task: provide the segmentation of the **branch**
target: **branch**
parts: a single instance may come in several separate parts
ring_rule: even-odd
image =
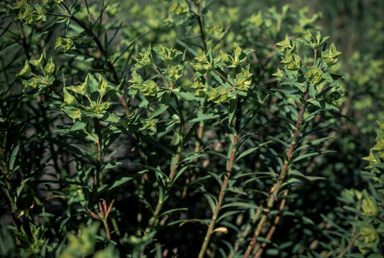
[[[179,111],[181,132],[180,136],[179,143],[173,165],[172,166],[169,178],[169,183],[171,183],[175,175],[177,167],[177,165],[179,162],[182,150],[184,143],[184,138],[185,124],[184,117],[182,112],[182,108],[179,101],[177,96],[175,95],[174,97],[177,105],[178,111]]]
[[[287,155],[287,159],[285,161],[280,173],[277,183],[273,186],[271,188],[266,210],[267,210],[259,222],[254,234],[243,257],[243,258],[247,258],[250,254],[259,235],[264,223],[266,220],[270,210],[272,208],[275,201],[275,197],[279,191],[281,187],[283,181],[286,175],[290,161],[291,161],[293,151],[296,143],[296,139],[299,135],[301,123],[304,115],[305,109],[305,104],[303,104],[296,123],[296,126]],[[305,101],[309,100],[308,99],[308,91],[304,97]]]
[[[212,233],[213,233],[217,218],[221,208],[222,202],[223,202],[225,193],[227,189],[233,166],[234,166],[236,153],[236,148],[240,135],[239,129],[241,121],[241,111],[240,98],[238,98],[236,117],[235,128],[238,131],[234,134],[234,138],[232,144],[232,149],[230,157],[227,168],[227,171],[221,187],[220,192],[218,199],[218,203],[217,203],[213,214],[211,220],[208,230],[207,230],[205,238],[199,254],[198,258],[203,258],[208,246]]]
[[[288,194],[289,190],[287,189],[286,189],[283,194],[284,198],[280,203],[279,212],[275,218],[274,222],[267,235],[265,238],[269,241],[272,237],[279,222],[282,216],[283,211],[286,203],[286,197]],[[262,254],[264,249],[267,245],[267,242],[263,242],[261,245],[261,247],[257,252],[253,258],[257,258]]]
[[[227,80],[228,79],[224,77],[220,72],[215,69],[213,71],[217,74],[231,86],[233,91],[235,90],[235,89],[232,83],[231,83]]]
[[[357,234],[353,237],[348,245],[337,257],[343,257],[353,245],[355,242],[360,236],[359,232],[358,234]]]

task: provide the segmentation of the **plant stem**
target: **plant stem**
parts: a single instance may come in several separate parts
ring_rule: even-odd
[[[104,225],[106,233],[106,236],[109,243],[111,241],[111,237],[109,227],[107,221],[104,221]]]
[[[101,168],[102,162],[102,153],[101,155],[102,147],[102,136],[100,124],[98,118],[95,118],[95,129],[98,136],[97,146],[98,150],[97,159],[95,176],[95,180],[94,185],[98,185],[96,184],[99,183],[100,186],[102,186],[102,172]],[[97,177],[98,179],[99,182],[98,182],[97,181]]]
[[[173,90],[173,87],[170,86],[168,82],[165,78],[162,78],[165,84],[167,85],[168,89]],[[153,64],[152,68],[161,76],[163,75],[161,73]]]
[[[61,14],[57,14],[48,12],[45,12],[45,14],[53,16],[60,17],[68,18],[71,16]]]
[[[204,27],[203,29],[200,13],[197,17],[197,19],[200,29],[201,34],[201,38],[203,45],[204,49],[207,50],[206,42],[205,40]]]
[[[347,247],[336,257],[343,257],[353,245],[355,242],[360,236],[360,234],[356,234],[351,240]]]
[[[301,124],[304,114],[306,105],[303,104],[300,111],[296,124],[296,126],[287,155],[287,159],[285,161],[280,173],[278,180],[275,185],[271,187],[268,201],[266,210],[267,210],[259,222],[258,226],[257,226],[254,234],[243,257],[243,258],[247,258],[250,254],[257,239],[260,233],[262,227],[268,215],[270,210],[273,206],[275,199],[280,189],[287,172],[289,164],[290,163],[295,146],[298,135],[299,136]],[[309,100],[308,99],[308,91],[304,97],[305,101]]]
[[[203,258],[206,251],[212,234],[216,223],[217,218],[221,208],[222,203],[224,199],[225,193],[228,186],[229,180],[235,160],[236,154],[236,149],[239,138],[240,132],[241,114],[242,116],[241,99],[239,95],[237,97],[237,105],[236,120],[234,126],[236,131],[232,144],[232,149],[230,157],[224,179],[220,191],[219,198],[212,216],[210,224],[208,229],[202,246],[199,254],[198,258]]]
[[[184,138],[185,124],[184,117],[182,112],[182,108],[179,101],[177,96],[175,95],[174,97],[178,108],[180,119],[180,124],[181,130],[179,138],[179,144],[171,170],[169,177],[169,183],[171,183],[172,182],[176,172],[177,166],[177,165],[179,162],[182,150],[184,143]]]
[[[307,66],[303,60],[300,56],[300,55],[296,53],[296,54],[300,59],[304,66],[307,67]]]
[[[210,238],[213,232],[218,215],[224,198],[225,192],[227,188],[229,182],[229,178],[234,164],[236,152],[236,147],[239,137],[237,134],[234,134],[234,139],[232,143],[232,150],[226,173],[220,191],[218,202],[215,207],[214,213],[213,213],[209,227],[206,233],[206,235],[202,246],[199,254],[198,258],[203,258],[209,243]]]
[[[155,210],[152,217],[151,218],[147,227],[145,231],[145,233],[147,233],[148,234],[155,225],[158,220],[157,216],[158,216],[161,210],[163,203],[160,199],[159,202],[158,202]]]
[[[268,240],[270,240],[273,235],[278,224],[282,216],[283,211],[286,203],[286,198],[284,198],[288,195],[289,189],[286,189],[283,194],[283,199],[280,204],[279,211],[278,215],[275,218],[274,222],[267,235],[265,238]],[[263,242],[261,245],[261,247],[257,252],[253,258],[258,258],[262,253],[264,249],[267,245],[267,242]]]
[[[197,137],[196,141],[195,150],[196,155],[197,155],[200,149],[200,142],[202,138],[204,129],[204,122],[202,121],[200,121],[199,124],[197,131]],[[195,159],[195,162],[197,162],[197,159]],[[203,114],[203,112],[199,113],[202,114]]]
[[[214,68],[214,72],[217,74],[225,81],[232,87],[232,90],[236,90],[235,89],[232,83],[231,83],[227,80],[228,79],[224,77],[220,72],[215,69]]]
[[[124,245],[124,244],[121,234],[120,230],[117,223],[116,219],[112,217],[111,220],[112,224],[116,234],[119,238],[119,242],[123,247]]]
[[[248,223],[248,224],[242,233],[240,237],[236,242],[233,249],[228,256],[228,258],[232,258],[234,255],[238,250],[242,241],[243,241],[248,234],[252,227],[252,226],[256,221],[260,214],[261,214],[262,210],[257,210],[253,216],[251,220],[251,223]],[[262,206],[259,207],[262,208]]]

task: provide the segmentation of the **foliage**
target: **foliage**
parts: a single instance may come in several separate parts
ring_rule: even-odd
[[[46,0],[40,1],[1,2],[1,110],[0,117],[1,201],[2,223],[0,238],[1,255],[5,257],[229,257],[269,256],[290,257],[381,257],[384,239],[383,216],[382,167],[384,131],[380,131],[368,158],[370,172],[362,172],[365,183],[357,186],[361,167],[353,157],[361,158],[368,145],[351,147],[349,130],[341,130],[337,136],[334,128],[349,124],[348,109],[363,115],[365,105],[351,99],[367,92],[362,87],[370,86],[371,97],[380,98],[381,61],[375,61],[368,55],[348,53],[349,63],[340,64],[344,53],[315,23],[323,16],[320,12],[310,13],[307,7],[296,10],[288,5],[267,8],[254,2],[210,1],[183,0],[110,2]],[[359,133],[371,133],[370,118],[353,121]],[[352,180],[334,173],[335,168],[345,171],[353,170]],[[334,154],[333,148],[345,153]]]

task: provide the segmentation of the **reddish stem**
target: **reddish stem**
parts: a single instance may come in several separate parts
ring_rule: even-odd
[[[289,164],[291,160],[294,149],[296,143],[296,139],[299,135],[301,123],[304,115],[306,105],[303,104],[300,111],[296,124],[296,126],[287,155],[287,160],[285,161],[280,173],[278,180],[275,185],[271,187],[268,201],[267,206],[267,210],[259,222],[259,223],[252,238],[244,255],[243,258],[247,258],[250,254],[254,246],[262,228],[269,214],[270,209],[272,208],[275,201],[275,196],[277,196],[287,172]],[[304,97],[305,101],[309,100],[308,99],[308,91]]]

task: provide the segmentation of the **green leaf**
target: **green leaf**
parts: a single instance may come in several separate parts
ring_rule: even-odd
[[[359,215],[363,214],[362,213],[362,211],[358,210],[355,208],[347,206],[343,206],[344,209]]]
[[[17,198],[19,197],[26,183],[32,179],[32,177],[28,177],[28,178],[22,180],[22,183],[21,181],[20,186],[18,186],[16,190]],[[17,201],[17,200],[18,199],[14,200]]]
[[[199,114],[196,118],[190,119],[187,120],[187,121],[192,123],[193,122],[198,122],[203,121],[209,119],[214,119],[220,117],[220,115],[219,114],[215,114],[209,113],[211,114]]]
[[[209,225],[206,221],[199,219],[189,219],[187,220],[180,220],[176,222],[180,222],[182,221],[184,222],[180,223],[179,227],[180,227],[187,223],[192,222],[199,222],[207,225],[208,227]]]
[[[157,116],[162,114],[162,113],[168,109],[169,105],[161,104],[159,104],[155,111],[148,117],[148,119],[152,119]]]
[[[114,123],[119,121],[120,119],[121,118],[117,116],[113,113],[107,112],[106,111],[101,119],[105,121]]]
[[[177,56],[183,54],[179,50],[166,48],[166,47],[161,46],[159,47],[154,47],[153,49],[157,54],[159,58],[160,59],[164,61],[169,62],[173,61]]]
[[[75,131],[84,129],[84,128],[86,125],[86,123],[80,121],[76,121],[74,125],[71,127],[70,131]]]
[[[188,47],[187,45],[186,47],[183,54],[182,59],[183,63],[185,60],[186,54]]]
[[[36,67],[43,68],[45,56],[45,52],[44,54],[43,52],[38,60],[31,60],[28,62],[32,65]]]
[[[31,75],[31,69],[29,65],[28,60],[26,60],[23,68],[19,73],[17,73],[16,77],[21,76],[26,76]]]
[[[61,108],[67,115],[73,119],[80,119],[81,117],[81,110],[75,107],[71,106],[62,106]]]
[[[335,151],[331,150],[327,150],[325,151],[321,151],[310,153],[303,154],[295,158],[292,162],[293,163],[294,163],[300,160],[311,157],[329,153],[338,153]]]
[[[347,230],[342,228],[338,225],[335,222],[324,215],[322,214],[319,215],[325,220],[325,221],[329,223],[334,227],[344,234],[348,234],[347,235],[349,234],[349,230],[348,232]]]
[[[56,35],[56,41],[54,49],[61,47],[63,47],[64,53],[71,49],[76,49],[76,48],[73,43],[73,42],[69,37],[65,38],[59,37],[61,36]]]
[[[139,69],[151,68],[153,64],[153,60],[151,52],[151,45],[149,45],[145,53],[144,54],[140,53],[141,57],[142,58],[136,59],[135,59],[137,62],[132,68],[131,70],[133,71]]]
[[[377,254],[371,254],[366,258],[383,258],[383,255],[379,254],[375,253]]]
[[[310,218],[303,216],[301,217],[304,222],[308,224],[315,225],[315,224]]]
[[[228,211],[221,215],[217,220],[217,222],[218,222],[223,219],[229,216],[231,216],[235,214],[237,214],[243,211],[239,210],[236,210],[234,211]]]
[[[47,180],[35,180],[37,181],[33,181],[30,183],[37,184],[55,184],[72,185],[77,185],[83,187],[81,188],[86,188],[90,189],[90,187],[86,184],[78,182],[72,181],[65,181]]]
[[[149,137],[143,137],[142,140],[148,142],[146,143],[152,144],[158,148],[159,148],[172,155],[172,156],[176,155],[176,152],[173,150],[169,148],[163,144]]]
[[[73,87],[75,86],[70,86],[70,87],[64,87],[63,89],[64,97],[64,101],[63,105],[77,106],[78,104],[78,103],[75,97],[73,96],[69,93],[68,94],[67,88],[69,88],[71,90],[72,90],[71,87]]]
[[[319,180],[326,180],[326,178],[324,177],[308,176],[307,176],[296,170],[292,170],[288,172],[289,175],[300,176],[305,178],[310,181]]]
[[[293,156],[296,153],[300,152],[302,149],[314,146],[321,143],[333,138],[335,137],[333,136],[329,136],[331,137],[326,137],[319,139],[314,140],[310,142],[307,144],[303,145],[296,149],[295,150],[292,154]]]
[[[188,209],[186,208],[175,208],[177,209],[173,209],[166,211],[158,216],[159,217],[161,217],[167,214],[178,211],[188,211]]]
[[[102,97],[108,93],[106,92],[109,92],[110,91],[112,87],[105,81],[101,75],[102,74],[97,73],[97,76],[99,80],[99,82],[97,86],[97,89],[100,94]]]
[[[52,57],[50,57],[48,61],[48,62],[44,68],[44,72],[49,75],[53,74],[54,72],[55,65],[52,60]]]
[[[125,52],[131,47],[132,47],[132,51],[133,51],[134,48],[138,41],[139,40],[143,37],[148,33],[151,31],[148,31],[135,38],[133,42],[128,45],[121,51],[120,55],[118,55],[112,63],[114,65],[116,62],[117,61],[122,57],[123,57]],[[131,56],[132,52],[129,55],[129,57]],[[127,61],[129,61],[129,59],[128,57]]]
[[[237,159],[236,159],[235,163],[239,161],[239,160],[247,155],[250,155],[248,154],[252,153],[261,147],[267,144],[271,143],[271,141],[270,141],[259,145],[259,146],[248,149],[241,153]]]
[[[15,161],[17,157],[17,153],[18,153],[20,145],[16,145],[12,150],[11,154],[9,158],[9,169],[12,171],[13,170]]]
[[[173,90],[172,92],[183,99],[189,101],[196,100],[194,101],[199,101],[202,99],[198,97],[197,96],[190,92],[180,92],[176,90]]]
[[[64,88],[67,89],[84,96],[88,96],[88,95],[90,92],[90,87],[89,76],[90,76],[89,73],[86,77],[85,81],[82,85],[76,86],[69,86]],[[64,96],[65,98],[65,95]]]
[[[104,190],[110,190],[119,186],[129,181],[138,176],[139,176],[145,172],[138,172],[140,173],[131,174],[133,175],[126,176],[114,181],[113,183],[106,185],[103,186],[98,188],[98,191],[99,193],[103,191]]]
[[[79,148],[75,147],[74,146],[63,142],[58,140],[58,139],[47,136],[45,136],[44,139],[54,144],[64,148],[77,154],[87,158],[92,162],[96,162],[96,158],[91,156],[92,155],[88,152]]]
[[[278,256],[280,251],[279,250],[279,249],[274,248],[270,248],[266,250],[266,255],[273,256]]]
[[[182,160],[177,164],[179,164],[192,160],[197,159],[201,157],[205,157],[205,155],[195,155],[193,154],[189,156]]]
[[[197,192],[199,192],[203,193],[207,200],[211,209],[212,213],[214,213],[215,208],[218,201],[217,200],[215,196],[205,190],[204,186],[201,186],[200,189],[202,190],[197,190]]]
[[[254,204],[241,202],[234,202],[232,203],[226,204],[222,206],[222,209],[230,207],[234,207],[244,209],[251,209],[264,210],[258,206]]]
[[[105,169],[111,169],[117,166],[123,164],[120,162],[109,162],[111,163],[107,163],[104,168]]]

